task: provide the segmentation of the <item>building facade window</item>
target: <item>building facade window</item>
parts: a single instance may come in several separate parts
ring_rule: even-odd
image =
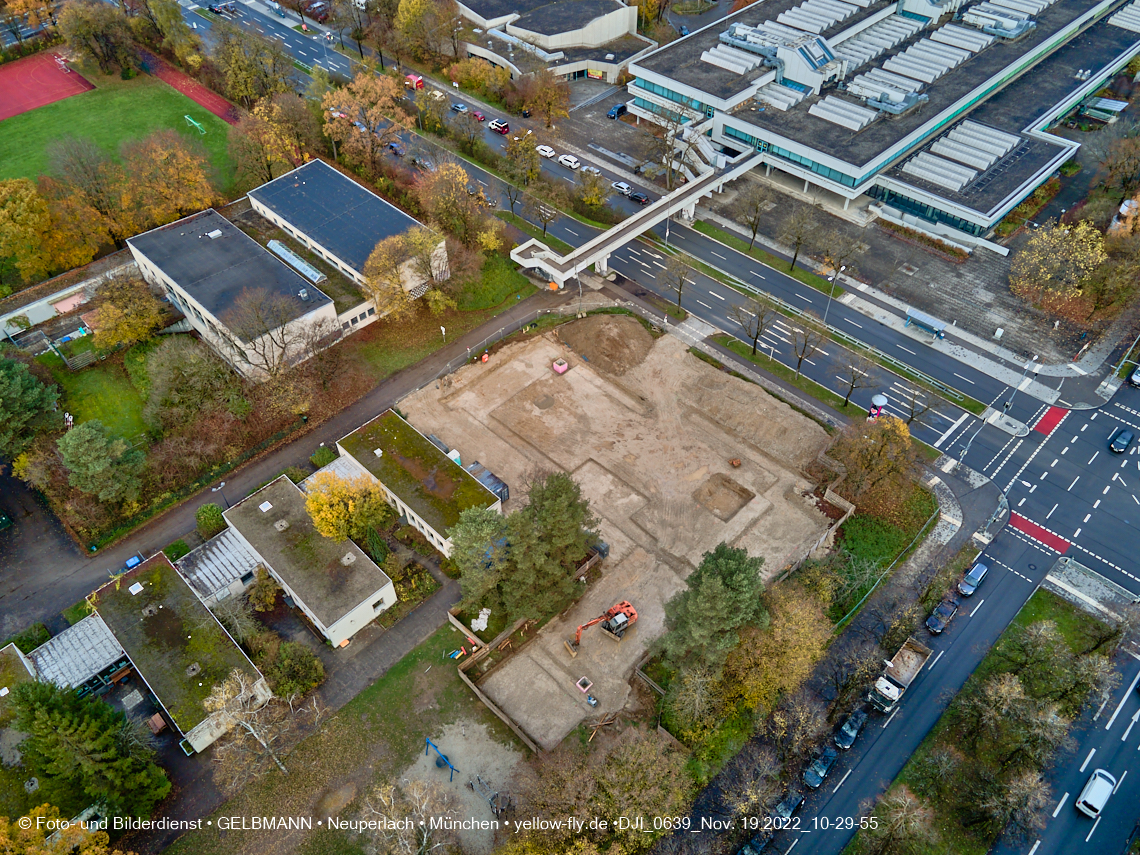
[[[946,224],[972,235],[981,236],[987,231],[987,227],[967,220],[939,209],[927,203],[908,197],[893,190],[875,185],[868,189],[868,195],[906,212],[931,222]]]
[[[681,94],[656,84],[636,77],[634,83],[637,87],[700,112],[705,112],[705,105],[698,100]]]

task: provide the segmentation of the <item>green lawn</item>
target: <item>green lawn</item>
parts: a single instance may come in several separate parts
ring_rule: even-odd
[[[97,75],[86,75],[98,88],[7,119],[0,123],[0,179],[23,177],[34,179],[48,169],[47,144],[68,135],[91,140],[109,153],[117,155],[123,142],[143,137],[156,130],[173,128],[202,143],[208,151],[215,170],[216,184],[227,193],[233,180],[234,166],[227,149],[228,124],[158,79],[145,74],[128,81]],[[201,123],[207,132],[203,137],[195,131],[187,133],[186,114]]]
[[[73,415],[77,425],[89,420],[98,419],[114,434],[128,439],[146,431],[146,426],[142,417],[143,399],[130,380],[122,364],[122,357],[117,354],[79,371],[71,371],[55,354],[46,354],[37,360],[47,366],[63,391],[61,406]]]

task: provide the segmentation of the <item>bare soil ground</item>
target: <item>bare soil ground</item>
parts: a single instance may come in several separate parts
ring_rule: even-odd
[[[804,468],[828,443],[826,432],[756,386],[718,371],[688,354],[683,343],[669,335],[655,341],[633,317],[605,314],[571,322],[550,333],[503,347],[489,362],[471,365],[400,402],[413,425],[459,449],[465,464],[476,459],[512,486],[506,513],[525,502],[527,480],[544,471],[560,470],[572,473],[602,521],[599,529],[612,548],[601,578],[569,612],[548,624],[530,644],[481,679],[480,686],[543,747],[554,747],[579,723],[622,710],[630,699],[629,680],[637,661],[663,630],[665,605],[704,554],[723,541],[765,558],[765,574],[772,577],[803,554],[829,525],[815,504]],[[563,645],[579,625],[626,598],[639,610],[639,621],[619,646],[595,630],[586,630],[578,658],[572,660]],[[599,707],[591,710],[574,682],[583,675],[592,680]],[[564,376],[553,373],[551,363],[560,356],[571,364]]]

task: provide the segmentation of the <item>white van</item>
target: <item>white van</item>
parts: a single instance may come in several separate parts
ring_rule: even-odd
[[[1103,769],[1096,769],[1077,798],[1075,805],[1077,810],[1094,819],[1099,817],[1117,783],[1115,778]]]

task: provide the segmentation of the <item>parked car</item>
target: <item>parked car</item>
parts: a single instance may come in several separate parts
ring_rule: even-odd
[[[768,847],[772,840],[774,835],[771,831],[762,831],[747,842],[737,851],[737,855],[763,855],[763,853],[770,851]]]
[[[1087,816],[1095,819],[1099,817],[1117,784],[1116,778],[1104,770],[1098,768],[1094,772],[1077,798],[1075,805],[1076,809]]]
[[[621,181],[612,183],[612,189],[625,196],[629,196],[633,191],[631,185]]]
[[[643,206],[650,204],[651,200],[649,196],[642,192],[638,191],[639,192],[632,192],[629,197],[633,201]]]
[[[236,15],[237,13],[236,7],[234,3],[210,3],[207,8],[211,12],[218,15]]]
[[[770,817],[774,820],[773,825],[778,824],[774,821],[780,820],[780,821],[789,819],[803,802],[804,798],[802,794],[793,791],[788,793],[783,800],[774,807]]]
[[[565,154],[558,157],[558,162],[562,165],[570,169],[578,169],[581,164],[579,160],[573,155]]]
[[[445,96],[444,97],[444,93],[438,90],[432,90],[430,93],[430,97],[434,100],[443,100]]]
[[[803,778],[805,784],[812,789],[818,789],[838,760],[838,751],[830,745],[825,745],[816,751],[813,760],[804,773]]]
[[[468,183],[466,186],[466,192],[471,196],[476,196],[481,192],[481,188],[477,185],[473,183]]]
[[[601,170],[593,166],[588,165],[584,165],[581,169],[582,172],[597,176],[602,175]]]
[[[628,106],[624,103],[620,103],[615,105],[608,111],[607,116],[610,120],[615,120],[628,112]]]
[[[412,165],[419,169],[426,171],[435,171],[435,165],[431,160],[422,156],[416,155],[411,158]]]
[[[329,5],[321,0],[321,2],[314,3],[307,8],[305,12],[308,16],[319,23],[323,23],[327,21],[329,16],[330,10]]]
[[[1109,445],[1109,449],[1115,453],[1122,454],[1126,452],[1134,439],[1134,435],[1131,431],[1121,430],[1112,440]]]
[[[835,745],[842,750],[849,750],[867,722],[868,714],[866,710],[860,709],[850,714],[836,733],[834,737]]]
[[[458,103],[452,103],[450,108],[452,112],[460,114],[465,114],[468,112],[468,108],[465,104],[456,102]]]
[[[503,135],[507,135],[510,132],[509,123],[502,121],[495,119],[497,120],[491,120],[488,126],[491,130]]]
[[[477,121],[482,122],[486,120],[486,116],[480,111],[474,111],[472,114]]]
[[[553,158],[556,154],[555,150],[548,146],[544,145],[537,145],[536,150],[543,158]]]
[[[690,34],[689,28],[685,25],[681,25],[679,28],[679,32],[680,36],[684,37]]]
[[[941,634],[945,629],[956,613],[960,604],[958,599],[954,597],[948,597],[939,604],[925,622],[925,626],[931,634]]]
[[[977,562],[960,582],[957,587],[960,594],[964,596],[972,596],[987,575],[988,571],[987,565]]]
[[[1134,387],[1140,387],[1140,366],[1139,366],[1130,374],[1128,382]]]
[[[398,142],[393,141],[388,143],[387,148],[388,152],[397,157],[403,157],[406,153],[405,148]]]

